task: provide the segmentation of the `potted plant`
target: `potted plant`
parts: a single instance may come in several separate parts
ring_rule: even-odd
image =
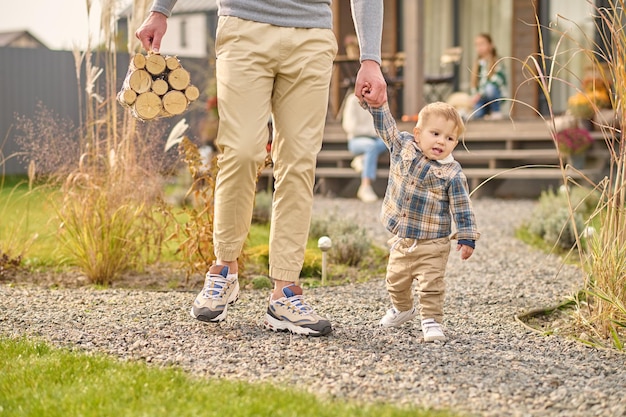
[[[559,152],[567,156],[571,165],[578,169],[582,169],[586,158],[585,153],[591,146],[594,140],[589,131],[586,129],[579,127],[571,127],[558,132],[555,139]]]
[[[581,120],[588,120],[592,118],[595,113],[592,102],[587,94],[580,92],[574,95],[569,97],[568,102],[568,109],[571,114],[575,117]]]
[[[600,78],[589,76],[582,80],[583,91],[575,94],[568,99],[568,110],[570,114],[579,119],[588,130],[593,130],[594,126],[592,122],[598,115],[598,113],[609,111],[612,107],[610,95],[610,88]],[[603,113],[602,118],[606,119],[607,115]],[[612,117],[608,116],[609,120]]]

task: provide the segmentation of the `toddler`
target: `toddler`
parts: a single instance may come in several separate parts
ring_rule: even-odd
[[[396,327],[416,317],[418,313],[413,301],[412,284],[416,279],[423,335],[426,342],[446,339],[442,327],[444,296],[444,274],[451,247],[450,239],[457,239],[457,250],[464,261],[472,255],[479,234],[469,196],[467,182],[460,165],[451,154],[464,130],[464,125],[461,117],[454,107],[442,102],[428,104],[420,112],[413,133],[399,131],[386,102],[380,108],[368,108],[373,116],[377,132],[390,150],[390,174],[381,214],[383,224],[394,236],[390,241],[391,246],[386,278],[386,282],[392,305],[379,323],[384,327]],[[457,233],[451,237],[451,225],[452,217],[456,223]],[[367,91],[363,92],[365,103],[369,107]]]

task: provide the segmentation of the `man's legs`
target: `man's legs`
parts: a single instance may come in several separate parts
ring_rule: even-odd
[[[336,40],[331,30],[314,29],[279,28],[279,34],[281,62],[277,71],[272,100],[275,134],[272,149],[275,183],[270,238],[270,274],[275,284],[266,315],[265,326],[273,330],[287,330],[295,333],[317,336],[325,335],[333,331],[329,321],[315,314],[311,307],[303,300],[301,288],[296,285],[302,268],[310,224],[315,176],[316,157],[321,147],[328,103],[329,85],[333,62],[337,49]]]
[[[270,112],[272,91],[274,82],[273,67],[275,63],[275,38],[266,32],[271,26],[251,22],[228,16],[220,18],[216,43],[217,63],[216,72],[218,85],[217,90],[220,121],[217,143],[222,152],[218,159],[219,169],[215,186],[214,238],[214,248],[217,261],[208,271],[203,289],[196,298],[190,314],[201,321],[217,322],[226,319],[228,305],[237,299],[239,289],[237,272],[237,260],[249,231],[255,194],[257,169],[265,160],[267,139],[267,122]]]
[[[277,75],[272,99],[275,133],[272,149],[274,164],[275,187],[270,238],[270,276],[276,280],[276,296],[280,293],[281,287],[298,281],[304,258],[311,217],[316,158],[321,147],[328,103],[329,85],[333,62],[337,48],[334,36],[331,30],[313,29],[281,28],[281,45],[284,57]]]
[[[237,260],[249,231],[254,201],[257,169],[265,161],[267,140],[267,121],[270,115],[272,90],[274,82],[273,66],[275,39],[268,32],[272,26],[230,17],[221,17],[219,21],[226,20],[224,34],[218,33],[216,45],[216,67],[218,107],[220,118],[217,145],[221,151],[218,161],[219,170],[216,181],[215,198],[214,237],[215,254],[219,263],[230,264],[232,273],[236,271]]]

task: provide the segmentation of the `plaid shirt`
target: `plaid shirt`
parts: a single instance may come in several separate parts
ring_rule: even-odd
[[[468,191],[467,181],[459,163],[449,156],[450,162],[445,163],[426,158],[417,145],[412,134],[399,131],[387,104],[379,108],[369,108],[374,120],[375,128],[390,150],[390,176],[382,208],[381,218],[384,225],[390,232],[399,237],[421,240],[443,238],[451,235],[451,221],[453,216],[457,227],[457,233],[451,238],[461,240],[476,241],[479,237]]]

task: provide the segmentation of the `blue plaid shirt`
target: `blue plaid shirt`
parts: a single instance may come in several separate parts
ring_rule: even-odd
[[[474,243],[479,237],[468,191],[467,181],[459,163],[450,156],[447,161],[435,161],[424,156],[411,133],[399,131],[386,102],[382,107],[369,109],[373,116],[376,130],[390,150],[390,174],[382,208],[381,218],[384,225],[390,232],[399,237],[421,240],[447,237],[451,235],[451,222],[453,217],[457,227],[457,233],[452,238],[464,244],[474,247]]]

